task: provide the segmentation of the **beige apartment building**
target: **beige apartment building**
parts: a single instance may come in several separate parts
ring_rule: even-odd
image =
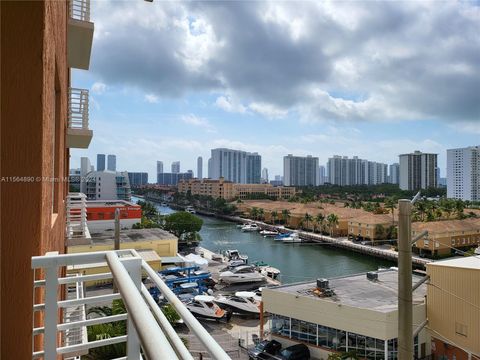
[[[211,196],[215,198],[223,198],[227,200],[231,200],[235,198],[245,199],[252,195],[266,195],[278,199],[287,199],[295,195],[296,191],[294,187],[285,187],[281,186],[275,187],[270,184],[237,184],[221,178],[217,180],[207,179],[198,179],[180,180],[178,184],[178,191],[184,193],[190,192],[193,195],[198,195]]]
[[[265,310],[270,314],[270,337],[285,346],[301,343],[308,345],[312,358],[325,359],[332,353],[355,352],[360,359],[398,359],[398,309],[397,302],[398,272],[392,268],[369,273],[326,279],[320,279],[315,282],[308,282],[284,285],[271,288],[264,288],[262,295]],[[427,285],[423,284],[413,294],[413,324],[421,324],[426,318],[426,308],[425,297]],[[430,336],[424,328],[415,339],[414,351],[417,359],[430,355]],[[416,282],[423,277],[414,273],[412,283]]]
[[[180,180],[178,184],[178,192],[185,193],[189,192],[193,195],[198,195],[211,196],[215,198],[223,198],[227,200],[234,198],[234,189],[233,187],[234,183],[220,178],[219,180],[205,179],[198,179]]]
[[[432,352],[436,359],[455,360],[480,360],[480,256],[471,256],[435,262],[427,264],[427,273],[430,277],[427,295],[427,310],[428,326],[432,339]]]
[[[413,248],[416,253],[425,253],[431,256],[437,256],[448,255],[454,252],[452,247],[463,250],[478,246],[480,245],[480,219],[475,218],[460,220],[451,220],[427,222],[416,222],[412,223],[412,235],[414,236],[426,230],[429,233],[427,237],[416,242]]]
[[[373,241],[387,239],[387,229],[391,226],[397,224],[393,220],[391,215],[383,214],[373,214],[369,213],[352,219],[348,222],[348,233],[349,237],[356,239],[361,239]]]

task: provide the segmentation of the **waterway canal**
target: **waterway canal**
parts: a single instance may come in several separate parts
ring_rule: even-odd
[[[236,249],[249,256],[249,262],[261,260],[281,270],[281,282],[288,283],[311,280],[321,277],[332,277],[364,272],[384,267],[396,266],[391,262],[364,255],[333,248],[326,245],[304,244],[284,244],[269,238],[264,238],[258,233],[241,232],[239,228],[233,223],[211,217],[200,216],[204,222],[200,235],[202,239],[201,246],[215,252],[221,252],[228,249]],[[155,204],[158,210],[163,214],[172,213],[171,209]]]

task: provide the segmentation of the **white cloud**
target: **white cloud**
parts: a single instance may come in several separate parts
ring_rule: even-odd
[[[261,102],[252,102],[254,103],[250,103],[248,107],[253,111],[261,115],[271,119],[276,119],[283,118],[288,115],[288,110],[286,109],[281,108],[272,104]]]
[[[461,122],[450,125],[451,128],[459,132],[460,132],[468,134],[479,134],[480,136],[480,122]]]
[[[203,128],[210,132],[214,132],[215,130],[214,126],[206,119],[202,117],[199,117],[193,114],[187,114],[189,115],[184,115],[180,118],[185,124]]]
[[[242,104],[235,100],[230,96],[226,95],[228,96],[221,96],[217,98],[215,102],[215,106],[225,111],[235,113],[245,113],[247,109]]]
[[[149,103],[158,103],[159,101],[159,97],[153,94],[145,94],[144,98],[144,102],[145,101]]]
[[[100,95],[104,93],[107,89],[107,85],[101,82],[95,82],[91,87],[91,92],[95,94]]]

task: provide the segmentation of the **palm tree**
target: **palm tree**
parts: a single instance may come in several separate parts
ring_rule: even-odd
[[[288,224],[288,221],[290,217],[291,217],[290,212],[288,209],[284,209],[283,211],[282,209],[282,216],[283,222],[284,224]]]
[[[274,224],[276,224],[276,220],[278,217],[278,212],[276,210],[272,210],[270,216],[271,214],[272,224],[276,225]]]
[[[250,217],[255,220],[257,219],[259,213],[259,209],[257,207],[253,207],[249,210],[250,214]]]
[[[394,198],[392,197],[390,197],[385,200],[385,205],[384,203],[385,208],[389,209],[392,214],[392,225],[394,225],[394,211],[396,207],[396,203]]]
[[[305,213],[304,218],[303,216],[303,221],[305,221],[306,225],[306,226],[307,231],[309,229],[309,225],[312,220],[313,222],[313,217],[309,213]]]
[[[320,227],[320,232],[321,234],[324,230],[325,215],[322,213],[320,213],[316,215],[315,219],[315,223],[319,225]]]
[[[263,208],[259,208],[261,209],[258,209],[258,213],[257,216],[259,220],[263,220],[265,215],[264,209]]]
[[[333,231],[335,226],[338,225],[339,221],[338,220],[338,216],[332,213],[333,214],[329,214],[326,219],[328,224],[328,226],[330,230],[330,236],[333,236]]]
[[[457,218],[460,219],[463,217],[463,213],[465,206],[464,202],[462,200],[458,199],[455,202],[455,207],[454,205],[455,211],[456,215],[457,213]]]
[[[440,206],[443,212],[445,212],[447,216],[449,219],[454,210],[455,206],[454,201],[453,201],[450,199],[442,199],[440,202]]]

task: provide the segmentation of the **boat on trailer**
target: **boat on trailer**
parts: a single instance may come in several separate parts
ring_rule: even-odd
[[[220,321],[224,321],[228,322],[231,317],[231,312],[225,310],[221,308],[214,302],[215,298],[209,295],[196,295],[194,299],[186,304],[186,306],[193,315],[198,318]]]
[[[256,299],[256,295],[254,292],[240,291],[242,292],[237,292],[232,296],[224,296],[220,295],[213,301],[222,308],[233,313],[244,315],[257,316],[260,314],[260,302]]]

